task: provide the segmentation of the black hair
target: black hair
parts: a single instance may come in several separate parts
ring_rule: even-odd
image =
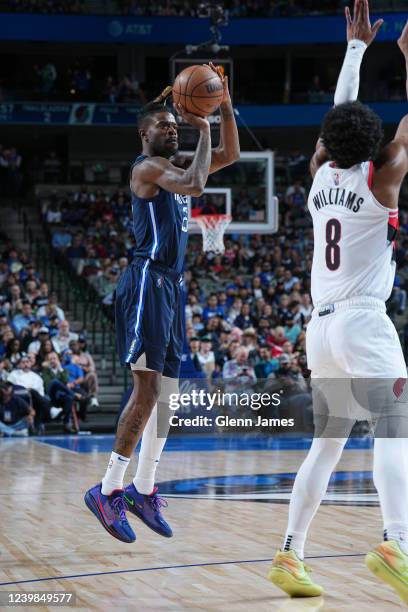
[[[172,87],[167,86],[154,100],[148,103],[140,109],[139,114],[138,112],[137,122],[139,129],[142,128],[147,118],[157,113],[166,112],[170,112],[166,105],[167,98],[171,95],[172,91]]]
[[[352,102],[339,105],[331,109],[324,118],[322,126],[321,138],[330,158],[340,168],[346,169],[356,164],[371,160],[375,160],[379,153],[381,142],[384,136],[381,119],[373,110],[359,102]]]

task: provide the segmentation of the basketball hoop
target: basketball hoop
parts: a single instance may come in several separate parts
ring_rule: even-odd
[[[223,214],[225,215],[201,215],[193,217],[194,221],[198,224],[202,232],[203,238],[203,252],[213,252],[217,254],[222,254],[225,250],[223,239],[225,231],[229,224],[231,223],[232,217],[229,215]]]

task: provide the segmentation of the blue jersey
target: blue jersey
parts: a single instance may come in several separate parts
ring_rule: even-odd
[[[152,198],[141,198],[132,192],[131,196],[133,219],[133,226],[136,245],[134,252],[135,256],[156,261],[178,273],[182,273],[188,237],[188,209],[187,196],[171,193],[160,188],[159,193]],[[144,161],[147,156],[141,155],[135,161],[131,168]]]

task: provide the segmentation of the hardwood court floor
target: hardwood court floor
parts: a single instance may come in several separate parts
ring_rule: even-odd
[[[32,440],[2,440],[0,444],[1,486],[0,497],[0,591],[70,591],[77,595],[77,609],[89,610],[176,611],[188,610],[217,611],[351,611],[389,611],[405,609],[396,595],[373,578],[363,564],[363,554],[379,542],[382,530],[379,507],[326,505],[321,507],[312,526],[306,554],[314,570],[313,577],[326,588],[325,598],[290,600],[265,579],[266,572],[286,527],[287,504],[213,499],[170,498],[165,514],[176,534],[171,540],[159,537],[130,515],[130,520],[137,532],[137,542],[129,546],[112,538],[103,530],[83,503],[83,492],[99,480],[104,472],[109,454],[94,449],[84,455]],[[296,471],[305,453],[301,450],[279,451],[164,452],[159,472],[159,481],[229,475],[271,474]],[[337,470],[351,471],[371,469],[371,450],[346,450]],[[133,462],[128,471],[130,481],[136,467]]]

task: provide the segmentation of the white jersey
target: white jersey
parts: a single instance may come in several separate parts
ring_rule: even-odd
[[[398,225],[398,210],[390,210],[379,203],[371,191],[373,168],[372,161],[356,165],[349,169],[338,169],[332,162],[327,162],[317,170],[308,200],[308,207],[313,219],[314,237],[314,252],[311,279],[311,290],[314,306],[325,305],[360,296],[370,296],[384,301],[389,298],[393,286],[395,275],[394,246],[393,242]]]

